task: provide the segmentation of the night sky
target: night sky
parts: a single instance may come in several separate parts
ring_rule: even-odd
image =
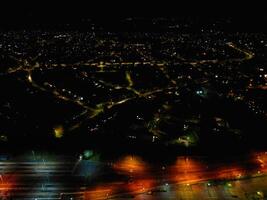
[[[214,1],[201,0],[199,1],[184,1],[178,0],[174,1],[168,0],[152,1],[138,0],[132,1],[124,0],[126,1],[118,0],[110,1],[106,0],[94,1],[83,1],[80,0],[76,1],[8,1],[8,3],[2,3],[0,15],[0,27],[15,27],[22,26],[26,27],[36,23],[43,24],[54,24],[67,22],[70,23],[76,23],[85,18],[93,18],[102,21],[107,21],[127,17],[162,17],[199,16],[209,18],[221,16],[226,17],[233,17],[237,19],[238,23],[250,26],[256,23],[261,23],[266,22],[265,5],[259,4],[259,2],[235,1],[226,0]]]

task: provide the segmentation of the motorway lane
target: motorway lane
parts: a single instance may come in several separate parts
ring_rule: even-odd
[[[264,194],[267,194],[267,176],[261,176],[261,177],[231,181],[226,182],[228,183],[224,183],[208,186],[209,182],[205,182],[189,185],[179,184],[166,186],[162,186],[161,188],[165,188],[165,192],[156,192],[153,194],[144,193],[136,196],[131,199],[138,200],[160,200],[164,199],[169,200],[212,200],[210,199],[217,200],[250,200],[254,199],[263,200],[264,198]],[[119,196],[116,200],[122,199]]]
[[[46,162],[45,160],[31,161],[4,161],[0,162],[0,171],[1,175],[0,190],[2,196],[10,196],[14,199],[58,199],[66,194],[70,194],[75,193],[78,191],[82,191],[86,188],[84,188],[85,175],[76,172],[77,165],[81,166],[83,162],[88,162],[86,161],[76,161],[71,158],[72,162],[60,160],[56,161],[50,161]],[[98,163],[94,162],[90,162],[90,165],[86,165],[92,168],[97,168]]]
[[[9,195],[16,199],[70,199],[71,197],[75,199],[94,199],[92,200],[111,198],[134,196],[142,199],[145,194],[145,199],[150,199],[149,191],[155,190],[159,187],[170,192],[156,192],[158,195],[177,196],[177,190],[181,190],[178,194],[183,196],[182,198],[194,199],[194,196],[217,195],[219,199],[225,199],[225,193],[224,186],[217,186],[209,185],[207,195],[200,192],[206,190],[202,187],[211,180],[226,180],[241,184],[246,181],[249,176],[256,177],[262,177],[266,174],[267,170],[265,163],[267,163],[267,153],[256,153],[249,156],[222,162],[209,161],[205,158],[197,157],[177,157],[174,162],[166,164],[162,163],[155,165],[138,156],[130,155],[111,161],[99,161],[74,159],[73,157],[60,159],[60,155],[57,159],[50,160],[42,159],[37,160],[15,159],[0,162],[0,189],[2,196]],[[267,182],[262,182],[258,189],[263,189],[264,184],[266,188]],[[238,192],[239,197],[242,194]]]

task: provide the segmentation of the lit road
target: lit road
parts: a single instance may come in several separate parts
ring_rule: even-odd
[[[249,156],[238,159],[231,159],[231,162],[207,162],[206,158],[186,157],[179,157],[171,164],[160,164],[154,165],[145,161],[141,157],[135,156],[126,156],[112,161],[80,160],[72,157],[51,159],[39,157],[37,160],[31,160],[23,157],[24,161],[20,158],[16,158],[9,160],[0,162],[1,177],[0,190],[2,196],[10,196],[16,199],[90,199],[95,200],[100,199],[133,199],[220,199],[247,199],[259,192],[258,196],[266,192],[267,177],[265,175],[267,171],[265,164],[267,161],[267,154],[263,153],[256,153]]]
[[[226,184],[215,185],[211,185],[207,182],[191,185],[190,186],[184,185],[173,185],[161,187],[166,189],[162,192],[156,192],[153,194],[149,194],[149,193],[137,195],[134,199],[139,200],[158,200],[162,199],[179,200],[193,199],[204,200],[212,199],[219,200],[229,200],[240,199],[244,200],[255,199],[264,199],[261,194],[266,194],[267,190],[266,187],[267,181],[267,177],[266,176],[262,177],[250,179],[247,179],[229,182]]]

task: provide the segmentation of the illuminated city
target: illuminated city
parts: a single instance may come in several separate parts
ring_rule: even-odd
[[[22,24],[11,27],[4,25],[0,30],[0,86],[1,90],[0,109],[0,200],[77,200],[127,199],[144,200],[166,200],[170,199],[187,200],[229,200],[240,199],[263,200],[267,198],[267,149],[265,137],[267,130],[267,36],[263,29],[236,25],[240,22],[230,17],[215,17],[211,19],[196,17],[124,17],[107,20],[100,20],[83,16],[74,21],[50,22],[45,23],[30,21],[31,25],[28,29]],[[30,13],[20,21],[32,18],[39,15]]]

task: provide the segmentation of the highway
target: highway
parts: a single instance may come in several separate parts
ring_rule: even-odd
[[[267,169],[265,163],[267,163],[267,153],[255,153],[246,157],[228,161],[213,162],[201,157],[178,157],[174,162],[166,164],[162,163],[156,165],[141,158],[141,157],[133,155],[126,156],[113,160],[80,160],[79,158],[58,156],[52,159],[41,157],[36,153],[37,159],[26,157],[14,158],[0,162],[0,189],[2,197],[11,197],[14,199],[83,199],[89,200],[108,199],[170,199],[247,199],[259,192],[266,193],[267,176]]]

